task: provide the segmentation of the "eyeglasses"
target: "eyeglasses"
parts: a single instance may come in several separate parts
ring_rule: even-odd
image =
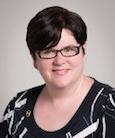
[[[60,52],[62,56],[67,57],[71,57],[79,54],[81,45],[79,46],[70,46],[64,47],[64,48],[59,50],[53,49],[52,48],[39,51],[37,51],[38,55],[41,59],[48,59],[55,58],[57,56],[58,52]]]

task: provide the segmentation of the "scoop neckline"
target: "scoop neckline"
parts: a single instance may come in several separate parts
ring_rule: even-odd
[[[34,96],[29,98],[28,101],[27,105],[29,105],[26,108],[31,111],[31,115],[28,117],[26,117],[26,123],[25,123],[27,128],[29,129],[30,133],[31,133],[36,136],[38,136],[39,133],[41,133],[41,135],[50,136],[48,135],[52,136],[50,135],[54,136],[53,135],[57,136],[62,135],[69,131],[70,131],[70,129],[74,126],[78,119],[79,122],[79,118],[80,120],[82,114],[86,111],[86,107],[85,105],[89,104],[90,100],[90,98],[95,97],[95,95],[98,93],[94,92],[99,90],[96,90],[98,81],[97,82],[94,78],[94,82],[89,90],[89,91],[85,97],[83,101],[79,107],[77,111],[72,117],[67,124],[63,127],[55,131],[47,131],[41,128],[36,122],[34,118],[33,112],[33,108],[40,93],[41,92],[44,87],[45,86],[43,86],[37,89],[39,90],[37,91],[36,91],[34,95]],[[38,91],[39,91],[40,91],[39,93]]]

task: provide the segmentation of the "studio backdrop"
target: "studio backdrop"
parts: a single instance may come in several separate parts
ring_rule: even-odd
[[[111,86],[115,87],[115,0],[73,0],[69,1],[65,0],[59,0],[57,1],[53,0],[47,1],[49,0],[41,0],[43,1],[37,0],[0,0],[0,120],[2,119],[2,115],[8,103],[16,93],[35,86],[44,83],[39,73],[34,69],[31,57],[27,48],[26,41],[25,42],[26,36],[26,31],[27,25],[30,19],[39,11],[46,7],[51,6],[57,5],[58,6],[62,6],[78,13],[83,18],[87,25],[88,31],[88,39],[87,44],[86,59],[85,72],[89,75],[94,77],[99,80],[111,85]]]

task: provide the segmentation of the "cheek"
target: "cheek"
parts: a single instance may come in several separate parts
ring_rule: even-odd
[[[34,66],[38,71],[43,72],[49,70],[51,67],[51,63],[46,61],[35,61],[34,64]]]
[[[76,68],[80,67],[84,65],[84,57],[82,56],[77,57],[70,60],[72,61],[69,62],[72,67]]]
[[[75,62],[71,65],[72,71],[72,76],[76,78],[77,78],[82,75],[80,74],[83,74],[84,68],[84,60],[82,59],[78,59],[80,60],[76,60],[76,62]]]

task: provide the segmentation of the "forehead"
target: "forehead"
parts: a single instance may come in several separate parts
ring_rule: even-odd
[[[69,46],[74,45],[78,45],[78,44],[73,34],[70,30],[66,29],[62,29],[61,37],[59,43],[54,47],[57,48],[63,48],[63,47],[68,46],[71,45]]]

